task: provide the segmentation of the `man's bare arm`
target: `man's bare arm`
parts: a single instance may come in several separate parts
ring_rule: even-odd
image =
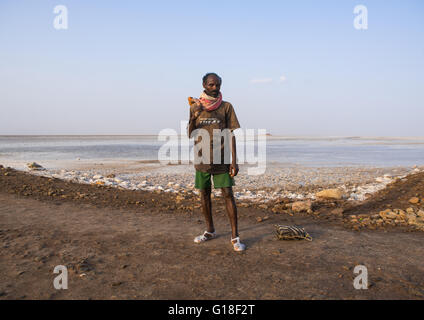
[[[230,175],[233,177],[237,175],[239,170],[239,168],[237,162],[236,142],[236,138],[233,132],[232,133],[232,144],[231,142],[232,150],[232,162],[230,166]]]

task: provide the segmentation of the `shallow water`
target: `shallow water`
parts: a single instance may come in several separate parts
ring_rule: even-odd
[[[424,138],[389,138],[381,137],[375,138],[345,137],[267,137],[266,146],[266,159],[268,164],[291,164],[305,166],[320,166],[324,167],[345,166],[367,166],[383,167],[424,165]],[[8,163],[15,161],[41,162],[45,160],[93,160],[100,159],[157,160],[159,148],[166,142],[158,141],[157,136],[151,135],[137,136],[0,136],[0,162],[5,159]],[[243,144],[238,142],[238,150],[239,158],[243,150]]]

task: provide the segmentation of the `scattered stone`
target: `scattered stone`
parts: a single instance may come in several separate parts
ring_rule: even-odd
[[[379,211],[381,212],[379,214],[381,218],[386,219],[393,219],[397,218],[397,214],[390,210],[391,209],[387,209],[383,211]]]
[[[418,204],[419,202],[419,198],[417,197],[411,197],[413,198],[409,199],[409,203],[414,204]]]
[[[112,285],[112,287],[120,286],[123,282],[119,281],[115,282],[114,282],[110,285]]]
[[[344,208],[336,208],[332,210],[331,209],[331,214],[336,215],[342,215],[344,210],[342,209]]]
[[[77,264],[77,268],[79,271],[83,271],[85,272],[90,271],[94,269],[90,262],[89,263],[88,259],[83,259]]]
[[[296,213],[299,212],[311,210],[312,206],[312,205],[311,201],[297,201],[293,203],[292,203],[291,207],[292,211]]]
[[[175,200],[176,202],[177,203],[181,203],[184,199],[185,201],[185,197],[181,195],[178,195]]]
[[[343,193],[338,189],[326,189],[316,193],[315,196],[319,198],[330,199],[335,199],[337,200],[342,199]]]
[[[410,207],[406,209],[406,212],[410,214],[414,214],[415,212],[413,208],[411,207]]]

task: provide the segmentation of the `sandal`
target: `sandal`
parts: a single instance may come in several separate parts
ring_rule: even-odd
[[[211,233],[211,232],[206,231],[202,234],[204,235],[200,235],[196,237],[195,236],[194,242],[197,243],[201,243],[212,239],[216,237],[216,233],[215,232]],[[209,236],[206,236],[207,235]]]
[[[244,251],[246,247],[245,245],[240,242],[240,238],[238,237],[231,239],[231,242],[235,251]],[[232,241],[237,241],[235,242]]]

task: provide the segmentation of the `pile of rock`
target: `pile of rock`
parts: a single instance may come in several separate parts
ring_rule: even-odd
[[[353,225],[354,229],[358,229],[358,227],[367,227],[373,229],[380,227],[389,226],[411,226],[417,229],[424,231],[424,209],[417,206],[420,204],[424,204],[424,199],[420,199],[416,197],[409,199],[409,203],[417,205],[413,207],[409,207],[405,210],[396,208],[394,209],[388,209],[381,211],[377,214],[371,215],[366,214],[354,215],[349,216],[349,222]]]
[[[263,204],[258,206],[259,208],[268,209],[275,213],[284,213],[292,215],[295,213],[305,212],[309,214],[316,214],[313,209],[314,199],[307,199],[300,201],[296,201],[292,202],[288,199],[284,199],[284,200],[276,202],[271,208],[267,205]],[[338,189],[326,189],[319,192],[315,193],[314,198],[318,201],[328,201],[332,202],[335,200],[340,200],[346,197],[342,191]],[[337,214],[341,214],[338,211]]]

